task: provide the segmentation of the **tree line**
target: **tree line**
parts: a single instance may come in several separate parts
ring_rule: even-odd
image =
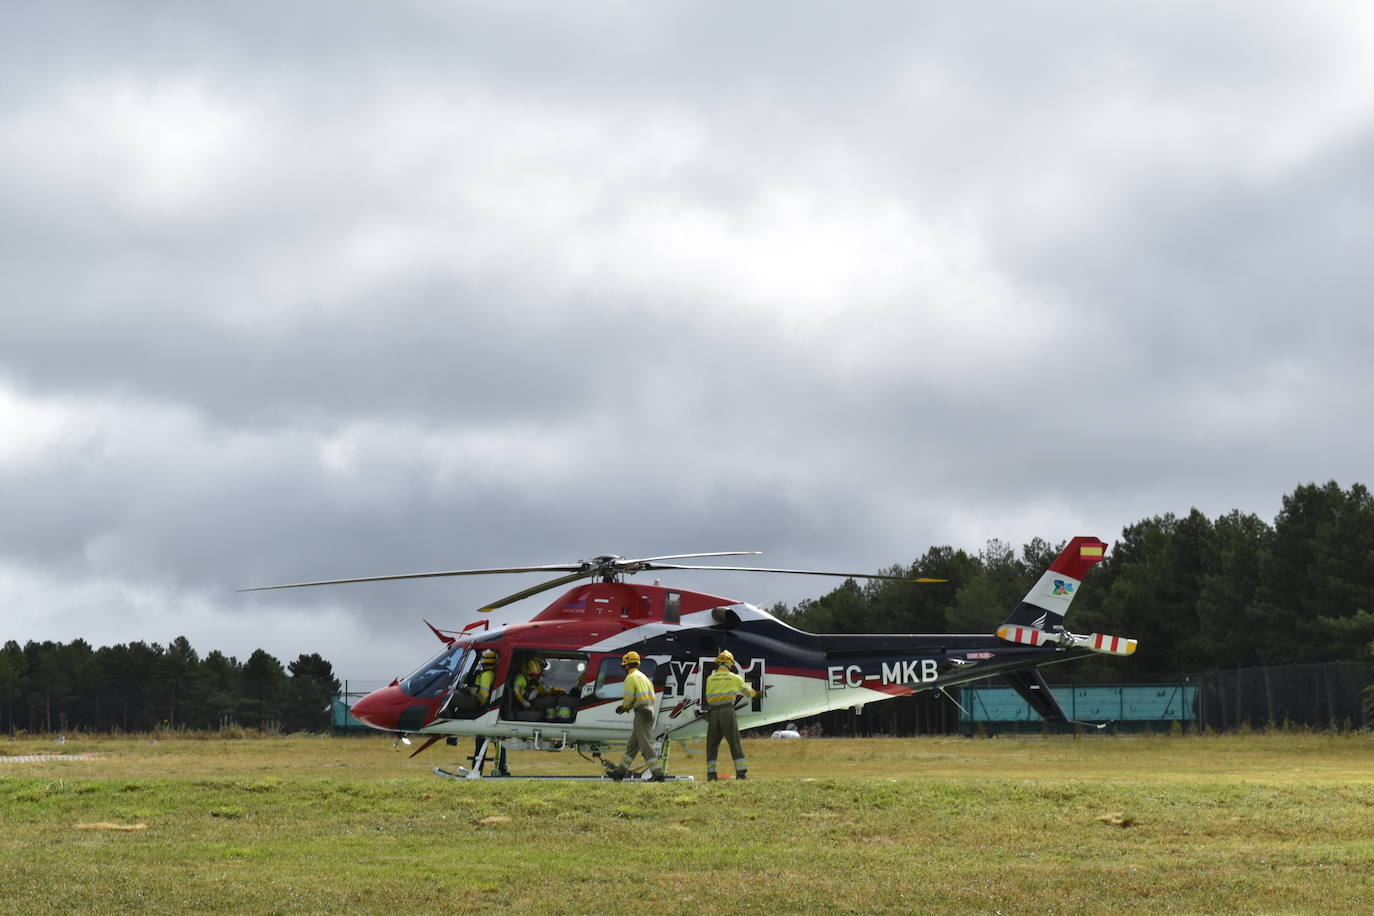
[[[183,635],[166,646],[137,642],[93,649],[85,640],[29,642],[22,646],[10,639],[0,650],[0,733],[82,730],[140,732],[158,729],[224,730],[235,727],[265,730],[320,731],[331,726],[330,699],[341,687],[330,663],[317,654],[303,654],[285,667],[272,655],[259,648],[244,662],[215,650],[201,658]]]
[[[1370,659],[1374,650],[1374,501],[1365,485],[1355,484],[1347,490],[1333,482],[1301,485],[1286,497],[1273,524],[1237,510],[1212,520],[1196,509],[1181,517],[1166,513],[1126,527],[1101,564],[1089,572],[1066,622],[1068,629],[1138,638],[1139,650],[1129,658],[1097,656],[1073,663],[1072,677],[1081,681],[1156,681],[1184,674],[1259,666]],[[947,547],[934,547],[912,564],[883,570],[898,575],[946,578],[948,583],[928,585],[878,580],[860,584],[851,579],[821,598],[773,608],[773,612],[797,627],[814,632],[991,632],[1033,585],[1063,547],[1038,538],[1017,550],[994,539],[977,555]]]

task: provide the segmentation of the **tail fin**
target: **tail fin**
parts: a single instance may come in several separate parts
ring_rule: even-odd
[[[1062,622],[1087,570],[1102,560],[1107,546],[1104,542],[1092,537],[1075,537],[1065,548],[996,632],[998,637],[1011,642],[1033,646],[1048,644],[1080,648],[1111,655],[1130,655],[1136,650],[1136,640],[1098,634],[1076,635],[1065,630]]]
[[[1089,569],[1102,560],[1108,545],[1096,537],[1074,537],[1004,622],[1004,626],[1029,628],[1052,634],[1063,631],[1063,620],[1083,578]]]

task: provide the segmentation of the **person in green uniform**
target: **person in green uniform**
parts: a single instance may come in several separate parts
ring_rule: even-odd
[[[480,668],[468,692],[473,708],[479,716],[485,708],[490,699],[495,680],[496,667],[499,660],[499,654],[490,648],[482,652],[480,660]],[[510,775],[507,766],[505,748],[494,742],[496,754],[496,774],[502,776]],[[480,751],[485,738],[476,736],[473,754],[474,762]]]
[[[484,708],[490,699],[495,676],[495,670],[498,659],[498,655],[494,650],[488,649],[482,653],[480,670],[474,682],[474,695],[477,701],[479,709]]]
[[[707,780],[717,780],[717,754],[722,738],[726,741],[732,754],[737,779],[746,779],[747,764],[740,738],[735,709],[735,705],[741,694],[751,698],[762,695],[745,682],[743,678],[732,670],[735,660],[731,651],[722,650],[715,659],[718,667],[706,680],[707,731]]]
[[[666,777],[651,738],[651,731],[654,719],[655,694],[653,684],[640,669],[641,659],[638,653],[632,650],[624,654],[620,663],[626,673],[624,684],[624,699],[616,709],[617,714],[632,711],[634,716],[631,738],[627,743],[624,756],[618,766],[611,768],[610,775],[618,781],[628,775],[635,757],[641,754],[653,781],[663,781]]]
[[[443,715],[468,718],[480,715],[490,698],[495,678],[495,671],[499,656],[494,650],[487,649],[480,655],[480,668],[468,684],[455,689]]]
[[[513,686],[517,710],[540,713],[547,718],[556,718],[554,711],[558,698],[565,692],[557,688],[550,688],[543,684],[541,678],[548,664],[542,657],[532,656],[525,663],[521,671],[517,674]]]

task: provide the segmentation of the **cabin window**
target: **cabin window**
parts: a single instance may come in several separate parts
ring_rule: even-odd
[[[665,593],[664,613],[663,618],[664,622],[670,624],[679,624],[681,615],[681,593],[670,591]]]
[[[589,678],[587,654],[578,653],[550,653],[525,651],[516,654],[509,674],[503,718],[518,720],[567,723],[575,720]],[[526,672],[537,669],[541,672],[537,679],[530,678]]]
[[[595,684],[595,697],[602,699],[621,699],[624,695],[624,686],[625,672],[620,663],[620,658],[612,656],[603,659],[598,669]],[[653,681],[657,664],[653,660],[645,658],[641,661],[640,670]]]
[[[551,656],[546,658],[548,665],[542,679],[547,687],[562,690],[566,693],[575,694],[580,692],[580,688],[586,682],[587,655]]]

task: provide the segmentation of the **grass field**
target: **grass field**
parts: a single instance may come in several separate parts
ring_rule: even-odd
[[[1096,739],[834,739],[746,742],[752,765],[749,782],[642,784],[443,781],[429,769],[458,763],[457,750],[438,745],[413,760],[384,738],[211,738],[0,740],[0,755],[89,754],[92,760],[0,764],[0,912],[475,912],[978,912],[1374,913],[1374,735],[1253,735],[1224,737],[1127,737]],[[574,754],[513,753],[517,772],[595,772]],[[673,768],[700,776],[701,760],[678,753]]]

